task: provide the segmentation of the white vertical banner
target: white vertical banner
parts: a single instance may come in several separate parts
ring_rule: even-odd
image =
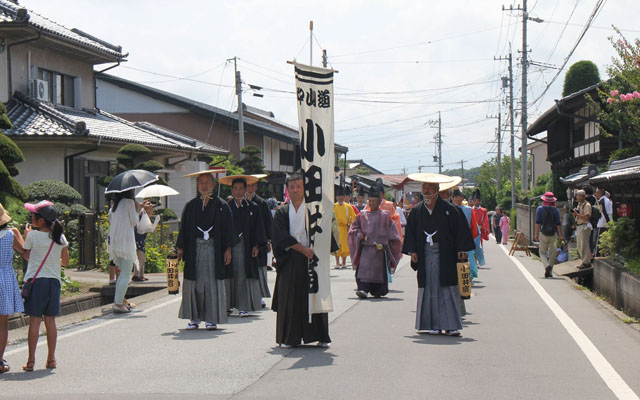
[[[309,314],[315,314],[333,311],[330,283],[330,269],[331,227],[334,199],[334,168],[335,164],[334,147],[333,70],[299,64],[294,62],[301,151],[301,164],[304,176],[305,198],[305,205],[307,209],[307,225],[310,246],[314,249],[316,257],[309,262]]]

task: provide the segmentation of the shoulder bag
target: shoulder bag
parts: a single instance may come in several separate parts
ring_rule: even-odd
[[[51,251],[55,241],[52,240],[47,253],[38,269],[32,278],[29,278],[23,285],[21,289],[21,294],[22,298],[26,300],[30,296],[34,281],[44,265]]]

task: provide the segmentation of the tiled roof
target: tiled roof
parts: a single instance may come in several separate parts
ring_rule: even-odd
[[[560,180],[563,184],[570,185],[574,185],[581,182],[586,181],[590,176],[588,172],[588,168],[589,167],[585,166],[579,170],[579,172],[569,175],[565,177],[561,177]]]
[[[122,54],[122,50],[121,46],[115,46],[74,28],[70,29],[34,12],[29,9],[25,18],[18,17],[18,10],[25,8],[13,2],[6,0],[0,0],[0,27],[4,24],[25,24],[33,27],[45,33],[60,37],[72,42],[101,51],[117,58],[124,58],[127,56]]]
[[[597,184],[609,182],[632,180],[636,181],[640,176],[640,156],[635,156],[628,159],[612,161],[609,170],[597,175],[590,179],[591,183]]]
[[[227,154],[228,151],[196,141],[174,132],[141,123],[133,123],[100,110],[79,110],[39,101],[17,92],[7,105],[7,114],[13,125],[11,129],[5,130],[5,134],[9,136],[66,136],[85,137],[125,143],[136,143],[158,148],[166,148],[212,154]]]

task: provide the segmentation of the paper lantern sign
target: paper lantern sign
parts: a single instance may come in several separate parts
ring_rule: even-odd
[[[631,215],[632,211],[631,207],[629,204],[623,203],[619,203],[616,210],[617,212],[618,217],[628,217]]]

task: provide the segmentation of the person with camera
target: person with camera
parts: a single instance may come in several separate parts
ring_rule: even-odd
[[[593,229],[592,225],[590,221],[592,210],[590,203],[586,201],[586,194],[585,190],[578,190],[576,193],[578,203],[577,207],[573,209],[573,214],[576,221],[576,232],[575,234],[579,256],[583,263],[578,268],[582,269],[591,267],[591,261],[590,236]]]
[[[552,277],[552,269],[556,262],[556,246],[555,244],[558,239],[562,240],[561,224],[559,211],[556,207],[556,199],[553,192],[547,192],[541,196],[543,204],[536,209],[535,230],[534,239],[539,242],[539,252],[541,260],[545,268],[544,278],[548,278]]]

